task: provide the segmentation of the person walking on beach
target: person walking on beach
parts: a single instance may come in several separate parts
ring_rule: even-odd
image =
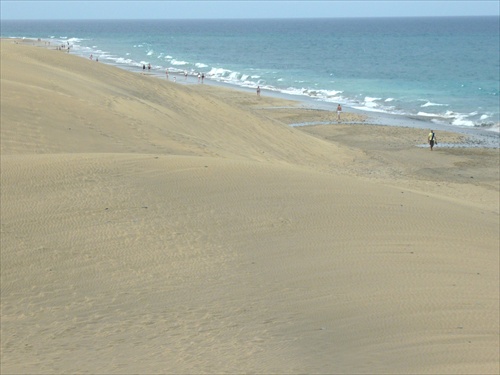
[[[257,88],[257,96],[260,96],[260,92],[261,90],[259,85]]]
[[[168,80],[169,79],[169,75],[168,68],[166,70],[166,79]]]
[[[337,119],[339,123],[340,121],[341,118],[340,118],[342,110],[342,108],[340,104],[338,104],[337,109]]]
[[[435,134],[433,130],[431,130],[428,136],[428,142],[430,146],[430,150],[433,151],[433,148],[436,143],[437,146],[437,142]]]

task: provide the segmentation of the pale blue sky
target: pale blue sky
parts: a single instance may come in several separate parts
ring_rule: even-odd
[[[496,0],[478,0],[474,1],[462,0],[425,0],[421,1],[401,0],[378,1],[374,0],[354,1],[288,1],[284,0],[278,1],[215,1],[205,0],[191,1],[187,0],[177,1],[106,1],[102,0],[84,1],[46,1],[0,0],[1,20],[12,19],[197,19],[210,18],[214,19],[235,18],[309,18],[324,17],[328,18],[345,17],[447,16],[479,16],[483,15],[500,16],[500,2]]]

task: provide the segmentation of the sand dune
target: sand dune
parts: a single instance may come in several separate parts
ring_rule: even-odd
[[[368,139],[372,129],[358,124],[356,131],[365,145],[348,138],[349,124],[304,130],[287,126],[278,108],[293,107],[295,103],[202,85],[183,85],[118,69],[57,51],[3,41],[1,60],[1,373],[395,373],[499,373],[499,239],[498,180],[492,162],[476,176],[476,183],[455,178],[453,164],[472,157],[443,152],[434,156],[432,168],[446,170],[439,180],[410,165],[413,153],[426,166],[432,153],[408,144],[394,163]],[[390,133],[406,142],[415,134],[409,129]]]

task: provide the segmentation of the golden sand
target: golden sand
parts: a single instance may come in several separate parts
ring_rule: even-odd
[[[361,117],[346,113],[343,120],[360,122],[296,128],[289,123],[334,118],[333,114],[299,108],[297,103],[205,85],[186,85],[130,72],[65,53],[6,40],[1,48],[1,373],[163,373],[167,374],[240,373],[498,374],[499,369],[499,150],[438,148],[433,152],[415,145],[424,143],[427,135],[423,130],[365,125]],[[439,134],[441,141],[459,142],[461,135]]]

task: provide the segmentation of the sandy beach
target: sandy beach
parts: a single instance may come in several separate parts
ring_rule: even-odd
[[[201,84],[187,85],[117,68],[49,48],[42,43],[1,40],[1,374],[49,374],[205,374],[210,373],[309,374],[499,374],[499,362],[499,261],[499,149],[424,147],[428,130],[367,125],[362,115],[346,112],[338,124],[335,113],[304,108],[296,102]],[[464,134],[437,133],[439,144],[464,143]],[[330,125],[291,127],[295,123],[332,120]]]

